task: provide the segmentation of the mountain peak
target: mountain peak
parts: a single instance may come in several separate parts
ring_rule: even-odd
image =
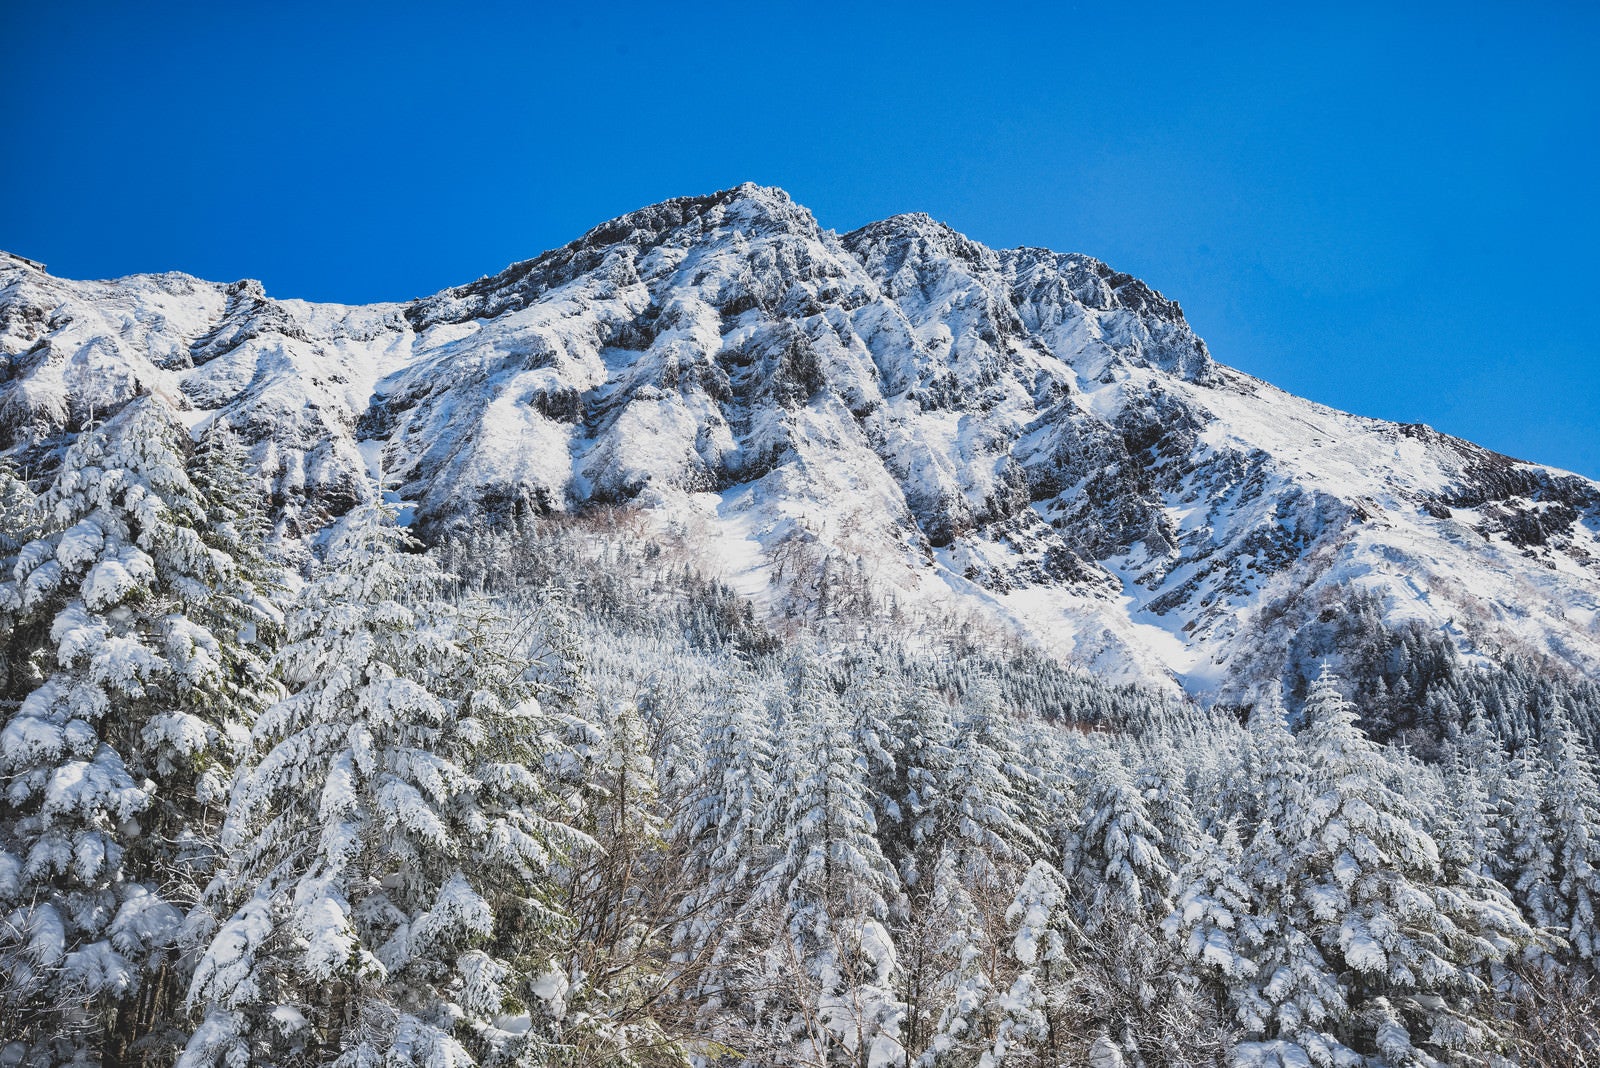
[[[918,258],[934,257],[956,259],[972,264],[997,268],[998,262],[993,251],[924,212],[897,214],[862,227],[843,236],[844,243],[857,257],[865,259],[871,255],[871,250],[917,250]]]
[[[806,239],[820,238],[820,228],[810,211],[794,202],[783,189],[747,182],[708,195],[676,197],[626,213],[596,226],[568,245],[512,265],[498,273],[415,302],[406,315],[419,330],[436,322],[493,317],[538,299],[551,289],[601,268],[615,251],[626,249],[636,259],[665,244],[690,244],[722,231],[755,235],[787,233]]]

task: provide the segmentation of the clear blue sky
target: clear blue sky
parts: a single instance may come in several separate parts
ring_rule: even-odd
[[[658,200],[752,181],[783,186],[838,231],[897,212],[923,210],[992,246],[1031,244],[1092,253],[1177,298],[1219,358],[1294,391],[1360,413],[1425,422],[1513,454],[1600,476],[1600,18],[1591,4],[1170,5],[1128,4],[830,6],[824,3],[475,5],[337,4],[51,4],[1,0],[0,243],[72,278],[177,268],[212,279],[261,278],[272,295],[355,302],[418,296],[535,255],[618,213]]]

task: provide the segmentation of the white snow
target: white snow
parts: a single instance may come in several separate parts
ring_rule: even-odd
[[[1563,546],[1528,552],[1477,527],[1495,521],[1492,503],[1437,519],[1420,505],[1471,477],[1465,452],[1430,434],[1335,411],[1206,361],[1182,320],[1122,304],[1102,268],[1084,256],[983,249],[924,216],[900,216],[842,240],[779,192],[747,186],[689,225],[599,249],[602,268],[555,280],[533,300],[483,284],[484,308],[449,292],[422,304],[355,307],[274,299],[173,274],[79,283],[19,270],[4,299],[73,310],[6,396],[42,418],[93,411],[145,388],[172,399],[193,435],[218,422],[247,433],[255,458],[294,514],[324,493],[363,495],[381,472],[408,525],[470,518],[480,501],[504,514],[561,510],[598,498],[645,506],[649,526],[769,613],[790,609],[818,568],[858,569],[884,611],[971,619],[999,633],[1019,631],[1067,661],[1115,678],[1214,695],[1240,673],[1269,673],[1300,607],[1356,589],[1376,594],[1390,623],[1416,622],[1449,633],[1468,654],[1490,647],[1548,655],[1590,672],[1600,671],[1600,518],[1582,517]],[[1088,502],[1086,479],[1033,503],[1020,532],[993,525],[995,503],[1016,492],[1017,471],[1122,441],[1119,419],[1144,416],[1152,397],[1165,398],[1157,418],[1198,427],[1184,456],[1130,458],[1148,475],[1194,468],[1127,506],[1144,509],[1156,536],[1114,533],[1085,581],[1039,577],[1038,561],[1082,544],[1108,516]],[[87,529],[61,545],[73,561],[98,551]],[[109,567],[96,581],[110,597],[122,583]],[[34,339],[2,334],[4,351],[24,351]],[[1263,545],[1284,545],[1291,564],[1275,563]]]

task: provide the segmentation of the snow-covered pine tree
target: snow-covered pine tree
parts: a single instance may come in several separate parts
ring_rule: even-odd
[[[987,1043],[986,1017],[992,1008],[996,989],[997,935],[988,910],[973,899],[964,868],[954,850],[946,848],[927,873],[924,893],[912,895],[913,917],[902,938],[906,1020],[902,1035],[907,1049],[924,1065],[970,1062]]]
[[[985,897],[1012,889],[1032,858],[1045,858],[1050,848],[1028,823],[1028,802],[1040,785],[1023,760],[1010,721],[993,692],[979,692],[975,705],[964,710],[955,724],[951,747],[952,763],[936,793],[926,801],[936,840],[950,850],[972,892]]]
[[[1443,858],[1449,863],[1467,867],[1483,877],[1514,883],[1507,875],[1504,827],[1507,813],[1508,761],[1503,745],[1493,729],[1481,703],[1472,704],[1465,730],[1458,740],[1445,771],[1445,784],[1449,797],[1446,825],[1439,837]]]
[[[925,895],[924,874],[943,852],[947,812],[946,791],[957,757],[953,748],[955,733],[948,703],[928,688],[903,679],[911,692],[898,694],[890,730],[898,745],[898,790],[893,802],[894,826],[879,828],[879,838],[912,899]]]
[[[205,804],[205,826],[188,826],[172,836],[187,855],[185,900],[197,902],[217,862],[217,841],[234,770],[248,749],[250,726],[283,693],[269,662],[281,638],[287,574],[268,540],[271,531],[262,484],[248,472],[248,453],[229,430],[218,427],[207,433],[195,447],[188,470],[206,515],[197,532],[216,559],[228,561],[192,599],[186,614],[220,639],[216,654],[218,669],[193,695],[202,715],[225,731],[226,760],[206,765],[192,792]],[[207,933],[193,928],[185,934],[191,940]],[[190,794],[187,784],[176,793]]]
[[[37,536],[8,557],[0,593],[0,626],[8,653],[6,722],[0,733],[0,773],[8,783],[0,820],[0,971],[15,1056],[46,1059],[88,1056],[120,1061],[160,1056],[180,1023],[184,965],[176,953],[183,912],[203,884],[214,855],[206,842],[216,826],[248,718],[270,695],[253,643],[275,614],[254,584],[258,550],[245,535],[215,543],[208,528],[219,502],[190,480],[188,435],[160,399],[145,396],[130,403],[105,424],[86,430],[67,449],[53,485],[39,500]]]
[[[1220,839],[1203,834],[1198,847],[1180,872],[1176,907],[1163,922],[1163,930],[1178,945],[1196,973],[1212,984],[1213,995],[1230,1006],[1231,1014],[1252,1030],[1264,1029],[1266,1006],[1252,982],[1259,968],[1250,955],[1264,940],[1263,922],[1255,913],[1255,895],[1240,873],[1243,854],[1235,820],[1224,822]]]
[[[1287,725],[1286,713],[1276,693],[1265,694],[1252,708],[1247,723],[1248,769],[1255,795],[1240,811],[1247,821],[1247,827],[1252,835],[1263,827],[1281,843],[1288,813],[1300,804],[1303,790],[1303,777],[1294,737]]]
[[[1600,852],[1600,772],[1596,769],[1594,757],[1560,707],[1554,705],[1544,717],[1551,764],[1547,808],[1550,818],[1556,879],[1553,896],[1553,926],[1568,945],[1573,966],[1600,984]]]
[[[224,917],[196,969],[190,1000],[207,1011],[179,1063],[280,1064],[305,1059],[335,1064],[465,1065],[484,1055],[534,1048],[560,1015],[560,985],[552,977],[555,930],[563,925],[550,870],[581,836],[555,819],[539,768],[554,729],[531,692],[516,645],[477,632],[436,598],[440,575],[426,557],[402,553],[408,539],[383,505],[359,505],[334,532],[322,562],[289,611],[278,669],[291,692],[256,721],[253,756],[239,774],[223,836],[230,863],[213,904]],[[497,1025],[521,1000],[533,1023],[510,1033]]]
[[[1017,759],[1025,773],[1021,780],[1030,787],[1020,799],[1025,823],[1044,843],[1038,859],[1046,859],[1063,869],[1067,864],[1062,851],[1076,843],[1084,811],[1084,793],[1091,779],[1083,770],[1098,759],[1101,751],[1098,742],[1064,731],[1058,725],[1036,720],[1010,723],[1018,745]]]
[[[27,482],[19,476],[9,459],[0,459],[0,563],[5,569],[0,575],[0,581],[13,579],[17,552],[38,535],[42,509]],[[15,616],[0,610],[0,633],[6,640],[0,644],[0,692],[10,697],[29,676],[28,651],[32,641],[18,641],[15,634]]]
[[[926,1045],[925,1058],[955,1057],[983,1046],[983,1016],[992,1012],[990,993],[1002,979],[999,965],[1007,912],[1031,860],[1049,852],[1049,848],[1025,818],[1025,794],[1038,787],[993,690],[980,690],[954,725],[933,694],[915,694],[900,741],[912,758],[907,769],[907,811],[915,813],[915,849],[901,867],[918,878],[908,887],[912,913],[897,928],[903,949],[903,999],[909,1007],[906,1038],[911,1051]]]
[[[746,915],[757,884],[771,863],[764,837],[773,801],[774,741],[771,721],[752,674],[740,663],[716,690],[701,722],[701,761],[695,787],[677,833],[690,875],[690,887],[679,904],[680,913],[673,939],[678,957],[700,977],[683,994],[721,1001],[730,984],[735,986],[740,963],[754,953],[747,940]]]
[[[1159,836],[1158,843],[1162,854],[1175,874],[1202,848],[1201,833],[1185,783],[1185,773],[1172,744],[1164,742],[1154,745],[1138,772],[1136,783],[1145,800],[1150,819]]]
[[[766,830],[777,856],[759,884],[758,897],[767,910],[771,940],[765,955],[768,982],[775,993],[764,1015],[777,1032],[772,1036],[801,1061],[826,1061],[842,1052],[851,1062],[865,1066],[887,1048],[899,1049],[898,1028],[903,1008],[893,995],[894,947],[885,925],[900,897],[899,882],[876,842],[874,820],[863,771],[851,748],[844,713],[817,663],[804,660],[780,729],[772,825]]]
[[[1008,1063],[1028,1063],[1036,1059],[1050,1064],[1059,1061],[1058,1037],[1052,1011],[1056,991],[1056,972],[1066,965],[1067,950],[1061,931],[1070,924],[1063,907],[1067,891],[1060,873],[1046,861],[1036,861],[1025,875],[1005,918],[1014,930],[1009,951],[1020,968],[1004,992],[993,996],[990,1011],[995,1020],[992,1039],[978,1060],[979,1068],[997,1068]]]
[[[7,559],[36,535],[40,514],[38,498],[7,457],[0,460],[0,559]]]
[[[903,743],[894,731],[892,723],[896,703],[887,672],[879,657],[871,650],[849,660],[845,666],[847,683],[841,698],[849,742],[861,764],[881,845],[889,834],[904,821],[898,798],[906,792],[902,780],[904,763],[900,753]]]
[[[1180,951],[1161,931],[1178,888],[1174,864],[1181,856],[1192,856],[1196,848],[1189,836],[1196,833],[1182,793],[1173,789],[1164,802],[1170,806],[1167,829],[1156,826],[1149,802],[1162,799],[1161,789],[1140,790],[1121,750],[1113,743],[1086,744],[1084,800],[1077,831],[1069,839],[1063,856],[1069,858],[1074,912],[1083,925],[1069,941],[1068,952],[1074,964],[1065,990],[1051,994],[1068,1008],[1074,1034],[1104,1036],[1102,1050],[1124,1052],[1132,1062],[1149,1057],[1165,1047],[1181,1048],[1185,1057],[1201,1056],[1219,1040],[1215,1005],[1198,997]],[[1162,843],[1171,840],[1180,857],[1169,856]]]
[[[1161,832],[1154,824],[1145,798],[1119,751],[1109,745],[1101,745],[1085,770],[1088,777],[1079,828],[1062,850],[1064,874],[1072,880],[1080,901],[1080,921],[1090,934],[1120,918],[1153,915],[1158,922],[1171,911],[1175,872],[1161,848]]]
[[[1492,879],[1496,876],[1503,845],[1496,802],[1485,786],[1485,777],[1473,769],[1463,751],[1456,749],[1443,775],[1447,795],[1442,810],[1434,821],[1442,862],[1455,873],[1469,872],[1479,878]]]
[[[1536,745],[1524,744],[1512,761],[1507,786],[1510,795],[1504,830],[1507,876],[1515,900],[1530,922],[1537,928],[1553,931],[1558,922],[1557,875],[1550,822],[1546,808],[1551,769]]]
[[[1334,1058],[1340,1048],[1374,1048],[1390,1064],[1432,1056],[1470,1056],[1498,1045],[1492,1013],[1483,1010],[1490,997],[1487,969],[1518,947],[1531,933],[1510,901],[1493,884],[1481,879],[1453,879],[1441,864],[1437,844],[1422,827],[1420,814],[1407,796],[1388,784],[1392,768],[1383,751],[1358,729],[1356,711],[1340,696],[1337,678],[1325,667],[1309,694],[1300,742],[1308,781],[1304,804],[1285,819],[1293,846],[1290,882],[1298,888],[1283,932],[1307,934],[1340,984],[1347,1011],[1330,1013]],[[1316,1060],[1320,1037],[1279,1032],[1281,1037],[1300,1042]],[[1281,955],[1284,960],[1311,959],[1286,944]],[[1265,991],[1270,1000],[1285,1004],[1274,992],[1275,975]]]

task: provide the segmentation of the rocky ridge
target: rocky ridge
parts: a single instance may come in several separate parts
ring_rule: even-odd
[[[174,273],[95,282],[59,280],[29,261],[0,255],[0,448],[34,478],[45,478],[63,443],[92,419],[145,392],[164,396],[199,434],[228,425],[251,446],[288,535],[306,535],[386,480],[424,533],[536,514],[628,505],[696,547],[707,566],[772,610],[805,599],[819,569],[842,565],[878,598],[937,611],[954,604],[1020,629],[1057,654],[1112,676],[1179,683],[1221,697],[1280,667],[1291,633],[1356,589],[1380,598],[1387,618],[1447,630],[1469,653],[1541,655],[1582,674],[1600,671],[1600,486],[1578,476],[1513,460],[1427,428],[1356,417],[1302,400],[1214,361],[1172,300],[1090,257],[1037,249],[989,250],[924,215],[900,215],[839,236],[780,191],[747,185],[708,196],[671,200],[604,223],[571,244],[472,283],[411,302],[353,307],[268,298],[257,282],[217,284]]]

